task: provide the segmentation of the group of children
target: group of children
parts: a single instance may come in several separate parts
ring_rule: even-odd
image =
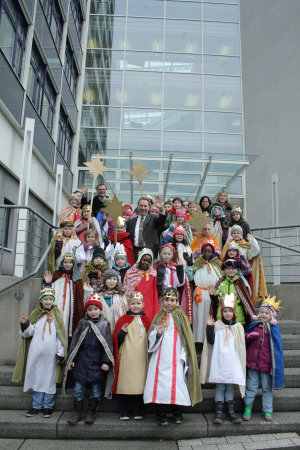
[[[85,315],[79,320],[68,349],[63,315],[55,303],[54,288],[46,287],[40,293],[39,303],[28,318],[21,317],[21,330],[22,342],[12,381],[24,383],[24,391],[33,390],[32,409],[25,414],[30,418],[43,410],[44,418],[51,417],[57,383],[62,382],[63,395],[67,387],[73,386],[74,412],[68,423],[75,426],[82,419],[83,401],[86,387],[91,386],[85,423],[90,424],[94,423],[97,405],[102,397],[110,399],[113,393],[118,395],[120,420],[129,420],[131,416],[135,420],[143,420],[144,404],[155,403],[156,422],[163,426],[169,423],[167,413],[171,411],[175,425],[183,423],[182,406],[193,406],[202,400],[201,384],[215,383],[216,424],[222,423],[223,414],[234,423],[241,423],[234,410],[234,384],[239,385],[241,394],[245,402],[244,420],[250,420],[252,408],[260,379],[262,386],[263,409],[266,421],[272,421],[272,388],[283,388],[283,358],[280,334],[275,318],[281,302],[269,297],[263,301],[258,316],[252,315],[253,320],[245,330],[241,322],[234,293],[219,293],[216,322],[212,313],[208,315],[203,349],[199,371],[194,339],[189,320],[179,304],[179,294],[176,288],[168,287],[162,292],[161,308],[152,321],[145,313],[143,295],[138,291],[132,292],[127,298],[126,307],[115,322],[113,332],[109,321],[104,317],[104,301],[98,293],[92,293],[84,305]]]
[[[75,230],[73,222],[62,222],[59,231],[53,238],[39,303],[29,318],[22,316],[20,325],[22,342],[12,381],[24,383],[24,391],[33,390],[32,409],[25,414],[30,418],[43,410],[44,418],[51,417],[57,383],[62,383],[63,395],[68,387],[73,387],[74,413],[67,423],[75,426],[83,417],[83,400],[86,388],[91,387],[85,423],[90,424],[94,422],[97,405],[102,397],[110,399],[113,393],[118,396],[120,420],[143,420],[144,404],[155,403],[156,420],[159,425],[167,425],[169,421],[167,413],[172,411],[174,424],[183,423],[182,406],[193,406],[202,400],[201,384],[215,383],[215,424],[222,424],[223,414],[234,423],[241,423],[234,410],[234,385],[238,385],[245,402],[244,420],[250,420],[252,407],[259,383],[261,380],[265,420],[272,421],[272,389],[283,388],[284,382],[282,344],[275,317],[281,302],[267,296],[258,243],[250,234],[239,210],[232,211],[232,222],[229,223],[226,203],[212,205],[207,211],[213,219],[213,231],[209,223],[199,236],[193,237],[180,199],[176,198],[169,218],[169,228],[162,234],[159,258],[155,263],[152,251],[145,248],[139,252],[137,263],[133,262],[133,253],[124,222],[119,218],[116,224],[117,242],[107,223],[107,239],[91,216],[89,204],[82,208],[82,217],[77,220]],[[257,317],[253,304],[262,298],[262,304]],[[199,371],[196,349],[202,352]]]

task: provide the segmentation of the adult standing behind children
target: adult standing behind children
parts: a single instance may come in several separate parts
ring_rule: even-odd
[[[158,232],[165,223],[166,217],[162,199],[159,195],[155,195],[155,205],[159,208],[160,212],[159,216],[156,216],[149,214],[150,208],[150,200],[146,197],[140,198],[138,202],[138,216],[129,221],[127,225],[127,230],[129,233],[130,238],[133,245],[134,253],[134,261],[137,261],[139,251],[146,247],[152,250],[154,257],[156,257],[158,253],[159,243],[159,237]]]
[[[106,185],[103,183],[101,183],[96,186],[97,191],[97,195],[94,197],[92,207],[93,216],[96,217],[97,217],[98,212],[105,206],[104,203],[105,198],[107,198],[107,194],[106,196],[107,190]]]

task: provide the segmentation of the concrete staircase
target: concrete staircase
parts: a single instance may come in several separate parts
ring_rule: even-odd
[[[64,439],[181,439],[248,434],[300,431],[300,322],[289,320],[284,320],[279,323],[283,339],[285,368],[285,390],[274,392],[274,420],[270,423],[265,422],[261,410],[261,393],[258,394],[254,405],[254,413],[251,421],[236,425],[224,420],[222,427],[213,424],[214,401],[214,390],[211,385],[205,385],[203,389],[203,402],[192,408],[187,408],[184,417],[184,425],[178,425],[171,424],[167,427],[160,427],[153,421],[153,410],[152,406],[146,406],[145,420],[137,422],[132,420],[128,422],[121,422],[118,417],[116,398],[101,401],[100,408],[94,426],[89,426],[82,422],[74,427],[67,424],[67,419],[71,414],[73,407],[72,391],[67,392],[67,397],[62,398],[60,387],[57,392],[55,412],[50,419],[45,419],[40,415],[30,418],[25,417],[25,411],[31,408],[31,395],[22,391],[22,387],[12,383],[11,378],[13,370],[12,366],[0,366],[0,438]],[[236,408],[241,414],[243,410],[243,402],[237,389],[235,393]]]

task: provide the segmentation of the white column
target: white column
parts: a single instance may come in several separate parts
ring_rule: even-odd
[[[272,176],[272,226],[279,226],[279,213],[278,190],[278,173],[273,173]],[[281,284],[281,279],[280,266],[281,262],[280,253],[280,247],[272,246],[271,249],[271,263],[273,267],[272,269],[273,277],[273,282],[274,286]],[[278,228],[277,230],[273,230],[272,240],[276,243],[280,243],[280,236]]]
[[[22,170],[20,179],[19,190],[18,205],[24,206],[28,205],[29,188],[31,171],[31,165],[33,141],[35,119],[26,118],[25,123],[22,157]],[[33,241],[35,236],[28,236],[28,231],[29,211],[26,209],[20,209],[18,214],[16,247],[15,260],[15,266],[14,275],[20,277],[24,276],[24,269],[27,243],[29,239]]]
[[[53,214],[53,224],[56,225],[58,224],[58,217],[60,210],[61,212],[62,197],[63,177],[63,172],[64,166],[59,164],[58,164],[56,168],[56,179],[55,192],[55,196]]]

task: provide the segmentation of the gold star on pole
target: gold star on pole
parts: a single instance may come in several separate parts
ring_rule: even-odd
[[[189,222],[191,224],[192,228],[195,228],[200,236],[202,230],[206,225],[207,224],[212,222],[212,219],[205,215],[207,214],[203,213],[202,212],[200,208],[199,208],[197,212],[186,222]]]
[[[99,152],[95,157],[94,156],[90,162],[85,162],[82,164],[86,165],[89,169],[89,171],[93,173],[94,179],[95,180],[99,174],[103,176],[103,172],[110,170],[106,168],[103,163],[100,159],[100,157]]]
[[[117,241],[117,235],[116,224],[119,216],[122,216],[122,214],[126,209],[126,207],[122,206],[122,202],[118,200],[118,199],[115,193],[113,199],[105,208],[104,207],[106,213],[111,217],[114,223],[115,229],[114,235],[115,239],[115,244]]]
[[[98,176],[99,175],[103,175],[103,172],[110,170],[106,168],[103,163],[100,159],[100,154],[98,153],[94,158],[93,156],[90,162],[84,162],[83,164],[87,166],[89,170],[93,175],[93,182],[91,198],[91,208],[92,210],[94,194],[95,183]]]
[[[139,183],[140,187],[141,198],[143,196],[142,189],[142,184],[143,178],[147,176],[148,172],[149,173],[153,171],[146,168],[146,167],[142,165],[139,159],[136,165],[131,171],[127,172],[130,175],[137,179]]]

